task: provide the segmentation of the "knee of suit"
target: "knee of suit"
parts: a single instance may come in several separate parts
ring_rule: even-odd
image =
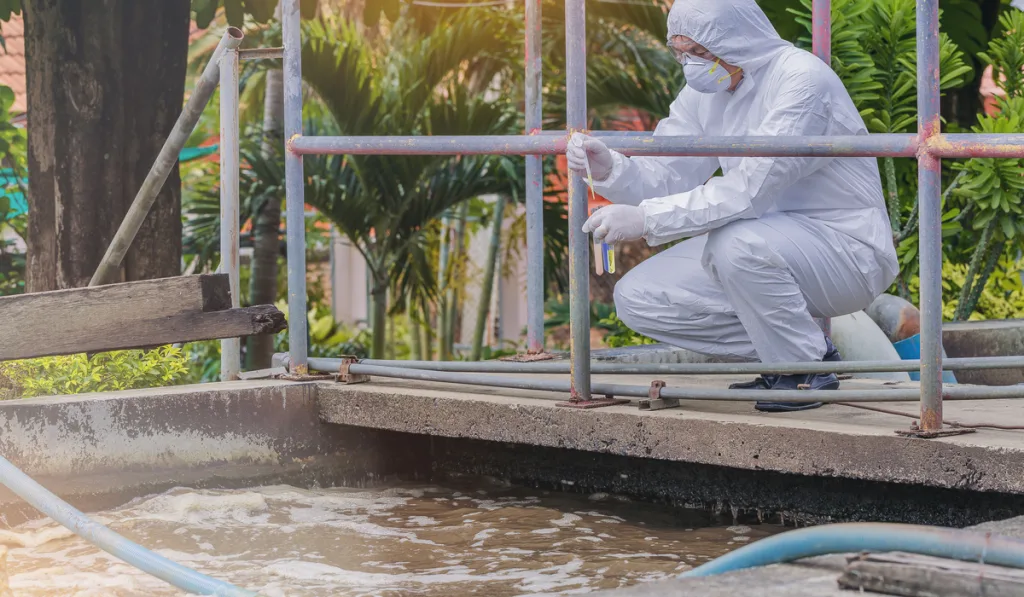
[[[702,266],[714,280],[721,283],[732,275],[787,267],[785,263],[760,235],[753,230],[748,221],[737,221],[709,233],[702,259]]]
[[[645,290],[650,282],[643,276],[638,274],[638,270],[633,270],[625,275],[614,287],[614,299],[617,317],[629,328],[638,331],[645,326],[646,317],[644,315],[651,307],[649,295]]]

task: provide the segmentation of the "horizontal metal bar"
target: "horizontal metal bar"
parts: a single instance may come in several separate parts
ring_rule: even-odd
[[[565,153],[566,139],[564,134],[560,137],[519,135],[509,136],[378,136],[344,137],[304,136],[292,138],[288,144],[291,151],[298,154],[394,155],[544,155]]]
[[[654,136],[648,133],[609,131],[596,131],[609,147],[630,156],[800,157],[915,157],[920,149],[919,136],[911,134],[883,134],[825,137],[742,137]],[[289,148],[296,154],[404,155],[550,155],[565,153],[566,135],[556,131],[544,131],[536,135],[484,136],[368,136],[345,137],[299,136],[289,140]],[[1024,157],[1024,134],[958,134],[933,136],[927,144],[929,151],[939,157]]]
[[[810,402],[881,402],[914,401],[920,399],[920,391],[916,389],[866,389],[834,391],[788,390],[741,390],[685,387],[667,387],[660,390],[661,398],[684,400],[707,400],[741,402],[764,400],[768,393],[773,401]],[[349,366],[349,373],[426,382],[437,382],[512,389],[546,391],[569,395],[571,387],[570,380],[543,380],[514,377],[504,377],[485,374],[432,371],[358,364]],[[985,386],[945,387],[943,394],[944,400],[971,400],[1024,398],[1024,386],[989,387]],[[591,395],[649,399],[649,386],[600,383],[591,384]],[[316,359],[310,359],[311,367]]]
[[[695,136],[685,137],[651,136],[644,137],[616,136],[603,139],[604,143],[610,148],[630,156],[708,156],[731,157],[818,157],[823,156],[846,157],[910,157],[916,155],[918,147],[918,136],[910,134],[877,134],[873,135],[824,137],[705,137]]]
[[[948,158],[983,157],[994,158],[1024,158],[1024,134],[945,134],[935,136],[928,143],[929,152],[937,157]]]
[[[607,135],[604,140],[609,147],[629,156],[736,156],[743,157],[766,156],[782,157],[835,156],[855,157],[876,156],[915,156],[919,137],[909,134],[873,135],[837,137],[727,137],[657,136],[635,133],[622,135]],[[427,136],[295,137],[288,143],[292,152],[300,154],[396,155],[463,155],[480,154],[503,155],[551,155],[565,153],[567,140],[565,136],[543,134],[506,136]]]
[[[591,367],[592,373],[646,375],[740,375],[826,373],[915,372],[920,370],[920,360],[903,360],[899,361],[857,361],[790,363],[676,363],[642,364],[593,361]],[[359,362],[364,365],[385,366],[413,369],[455,372],[529,374],[569,373],[569,361],[555,361],[524,363],[501,361],[412,361],[367,359]],[[944,370],[965,371],[1024,368],[1024,356],[1008,356],[1004,357],[948,358],[941,363]],[[310,367],[323,371],[337,371],[341,364],[341,359],[321,358],[310,358]]]
[[[240,61],[270,59],[279,59],[283,58],[283,47],[268,47],[266,48],[258,48],[242,49],[238,50],[238,57]]]

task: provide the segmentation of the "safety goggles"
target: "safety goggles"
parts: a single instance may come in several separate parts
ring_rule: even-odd
[[[693,51],[687,52],[682,50],[675,45],[678,42],[670,41],[666,45],[672,53],[676,61],[683,65],[693,62],[704,62],[716,60],[715,56],[711,54],[708,50],[701,48],[700,51]]]

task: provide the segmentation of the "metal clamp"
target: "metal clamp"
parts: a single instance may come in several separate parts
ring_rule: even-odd
[[[913,421],[908,429],[901,429],[895,430],[895,434],[905,437],[910,437],[924,439],[931,439],[943,437],[975,433],[977,430],[973,428],[963,428],[961,427],[945,428],[938,430],[927,430],[923,429],[919,426],[917,421]]]
[[[357,357],[349,355],[342,355],[339,370],[336,376],[337,381],[346,384],[351,384],[364,383],[370,381],[370,376],[363,374],[357,374],[349,372],[351,365],[358,364],[359,360]]]
[[[679,400],[674,398],[661,398],[661,390],[666,387],[666,383],[661,380],[655,380],[651,382],[648,399],[640,400],[638,404],[640,410],[658,410],[679,407]]]

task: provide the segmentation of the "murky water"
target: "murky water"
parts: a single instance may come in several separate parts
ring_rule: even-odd
[[[666,578],[746,543],[782,530],[776,525],[730,526],[725,520],[715,525],[708,514],[633,504],[600,493],[589,497],[501,487],[463,491],[427,486],[364,490],[339,488],[307,490],[286,485],[240,490],[176,490],[139,499],[117,509],[97,513],[95,517],[118,532],[178,562],[270,597],[393,595],[525,595],[579,593]],[[0,543],[9,545],[8,562],[11,589],[17,597],[182,595],[171,587],[86,544],[57,525],[40,520],[0,532]]]

